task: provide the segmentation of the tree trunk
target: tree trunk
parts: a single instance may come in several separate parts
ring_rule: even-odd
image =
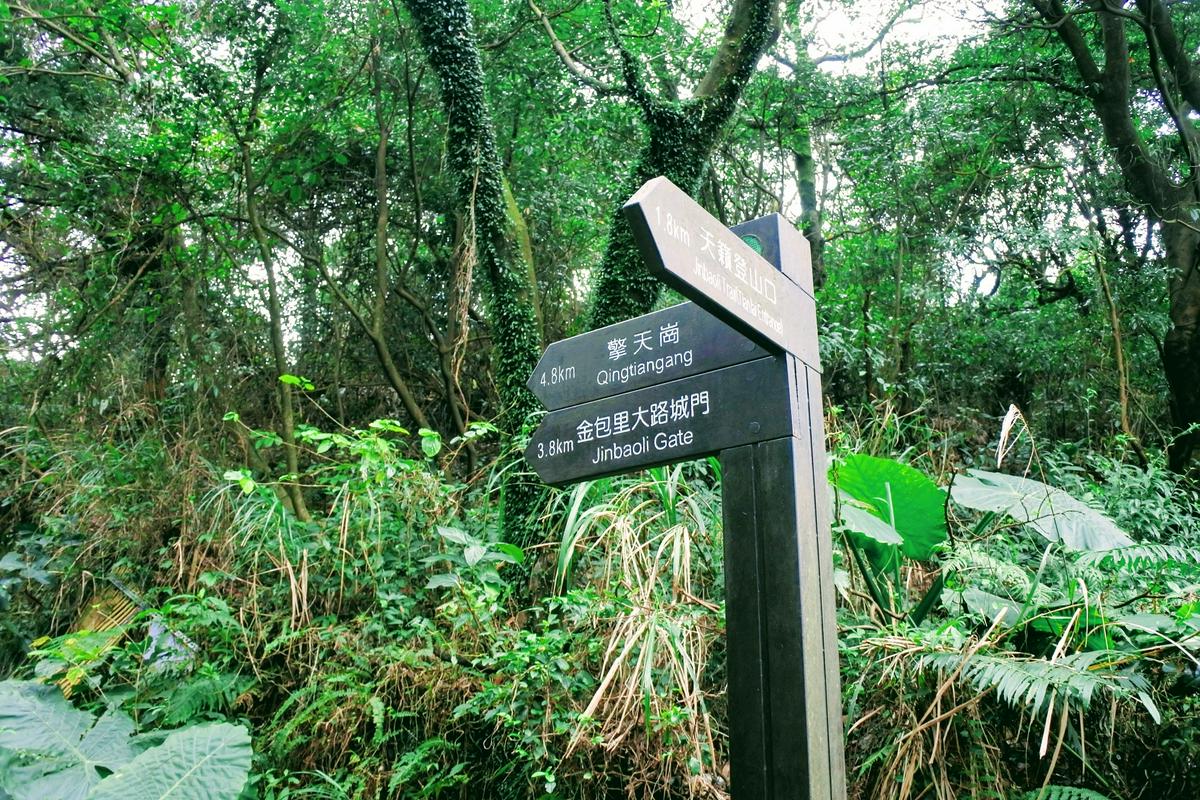
[[[825,275],[823,258],[824,246],[816,181],[816,164],[812,150],[811,131],[806,121],[796,132],[792,153],[794,158],[801,208],[801,230],[810,245],[814,289],[821,289],[825,281]]]
[[[298,483],[299,469],[298,449],[295,442],[295,417],[291,387],[278,379],[289,371],[283,335],[283,318],[282,303],[278,289],[274,257],[259,212],[255,194],[258,187],[252,171],[248,145],[242,144],[242,164],[246,195],[245,199],[246,213],[267,277],[270,338],[276,375],[275,387],[280,409],[280,436],[282,440],[289,479],[284,486],[295,516],[306,523],[310,518],[301,488]]]
[[[1194,214],[1200,210],[1200,132],[1188,110],[1200,107],[1200,82],[1198,72],[1176,32],[1168,5],[1159,0],[1137,0],[1135,9],[1094,2],[1070,10],[1059,0],[1029,0],[1030,4],[1057,35],[1070,54],[1091,105],[1102,126],[1105,139],[1121,172],[1128,193],[1142,205],[1148,218],[1159,226],[1169,272],[1168,285],[1170,327],[1160,355],[1168,386],[1171,420],[1177,434],[1168,447],[1168,462],[1172,471],[1187,471],[1200,446],[1200,395],[1200,231]],[[1169,143],[1178,160],[1165,166],[1145,145],[1145,123],[1135,115],[1135,96],[1158,94],[1162,110],[1171,121],[1171,132],[1156,135],[1175,140]],[[1127,25],[1136,25],[1144,35],[1152,81],[1149,85],[1135,85],[1130,65],[1134,63],[1126,33]],[[1077,12],[1098,15],[1091,39],[1077,21]]]
[[[380,55],[377,41],[371,54],[372,93],[378,138],[374,167],[374,188],[376,200],[376,223],[374,235],[374,256],[375,290],[367,333],[388,381],[400,399],[406,410],[419,427],[428,428],[430,424],[413,393],[400,373],[384,334],[384,326],[389,284],[388,236],[390,213],[387,166],[388,148],[391,129],[391,119],[384,109]]]
[[[778,0],[736,0],[722,41],[700,85],[695,98],[682,104],[652,96],[645,86],[632,54],[621,46],[625,83],[631,99],[638,106],[648,131],[648,140],[640,154],[631,176],[623,185],[617,203],[621,204],[648,180],[662,174],[691,195],[695,193],[708,159],[724,127],[735,112],[739,98],[758,61],[776,35],[775,18]],[[632,232],[618,205],[610,218],[606,248],[594,280],[588,328],[604,326],[651,311],[657,299],[662,283],[649,275],[633,241]]]
[[[1164,339],[1161,357],[1170,392],[1170,410],[1174,427],[1179,433],[1168,449],[1169,469],[1178,472],[1186,471],[1200,448],[1200,406],[1200,234],[1195,227],[1183,222],[1163,221],[1160,228],[1170,270],[1169,287],[1169,311],[1171,326]],[[1188,219],[1197,205],[1186,210],[1180,208],[1177,219]]]
[[[504,196],[503,180],[493,125],[485,97],[481,61],[471,11],[465,0],[405,0],[429,63],[438,78],[447,121],[447,164],[455,182],[457,200],[463,216],[468,254],[484,270],[494,340],[495,378],[502,406],[501,421],[511,435],[519,432],[529,415],[540,408],[526,384],[541,354],[541,335],[537,325],[535,295],[527,269],[513,246],[514,237]],[[542,489],[525,471],[510,470],[503,491],[503,520],[506,539],[521,546],[529,543],[537,536],[533,514]]]
[[[622,186],[620,199],[610,218],[607,244],[592,288],[590,316],[586,327],[593,329],[634,317],[652,310],[662,286],[659,280],[648,273],[632,235],[632,230],[620,210],[622,204],[648,180],[663,175],[690,194],[694,194],[704,170],[708,155],[716,141],[717,130],[704,130],[686,109],[655,108],[645,115],[649,134],[649,139],[630,178]]]

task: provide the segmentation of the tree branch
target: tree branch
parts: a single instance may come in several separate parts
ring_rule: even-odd
[[[760,55],[778,34],[777,0],[735,0],[722,39],[696,91],[696,98],[714,98],[719,104],[739,95],[741,88],[748,79]]]
[[[617,48],[622,66],[622,75],[630,99],[646,114],[651,114],[656,104],[653,97],[648,91],[642,78],[636,61],[633,55],[622,41],[612,13],[611,0],[604,0],[604,11],[611,42]]]
[[[68,27],[60,24],[54,20],[35,11],[28,6],[21,2],[9,2],[10,10],[14,18],[24,18],[72,43],[99,61],[121,77],[126,82],[130,82],[132,75],[127,68],[123,71],[120,65],[102,53]]]
[[[1178,90],[1187,103],[1194,109],[1200,109],[1200,82],[1197,78],[1193,65],[1177,36],[1168,12],[1160,0],[1137,0],[1137,4],[1143,15],[1175,80]]]
[[[1031,0],[1031,4],[1058,35],[1070,52],[1082,79],[1087,86],[1089,92],[1097,92],[1102,81],[1102,74],[1092,55],[1082,32],[1072,16],[1067,14],[1058,0]]]
[[[902,3],[880,29],[875,37],[869,43],[847,53],[831,53],[810,59],[814,67],[827,63],[838,63],[852,60],[863,57],[879,46],[886,37],[894,28],[902,16],[916,5],[916,0],[908,0]]]
[[[1060,0],[1029,0],[1056,32],[1071,53],[1077,68],[1086,85],[1088,97],[1101,122],[1107,144],[1113,149],[1130,193],[1160,216],[1177,201],[1178,189],[1163,169],[1151,159],[1135,127],[1130,103],[1129,50],[1122,20],[1114,13],[1100,13],[1099,21],[1105,61],[1103,69],[1097,66],[1082,32],[1072,15],[1065,11]],[[1110,11],[1105,0],[1097,0],[1102,11]]]
[[[533,0],[528,0],[528,5],[539,20],[548,37],[555,52],[568,71],[585,85],[595,90],[602,95],[614,95],[624,93],[621,88],[613,84],[604,83],[588,73],[585,67],[571,55],[555,32],[550,19]]]

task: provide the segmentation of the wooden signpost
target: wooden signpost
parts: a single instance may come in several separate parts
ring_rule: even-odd
[[[624,210],[634,231],[634,237],[651,272],[725,322],[769,348],[797,355],[815,368],[818,364],[815,305],[811,287],[811,266],[806,270],[796,264],[782,270],[763,259],[736,231],[727,228],[663,176],[647,182],[627,203]],[[804,263],[808,263],[807,242],[791,228],[798,240],[787,243],[804,249]],[[776,215],[765,218],[764,232],[777,217],[776,229],[792,227]]]
[[[714,453],[728,447],[777,438],[790,434],[791,417],[784,392],[764,392],[765,387],[786,387],[786,360],[777,356],[768,356],[754,361],[664,383],[548,413],[531,440],[526,455],[546,483],[561,484],[585,478],[603,476]],[[727,409],[744,409],[735,421],[730,418]]]
[[[527,448],[526,457],[544,481],[561,484],[715,453],[722,462],[731,784],[735,800],[844,800],[846,795],[831,548],[816,320],[807,241],[777,214],[727,229],[664,177],[645,183],[624,208],[649,269],[693,301],[550,345],[530,380],[530,387],[550,410]]]

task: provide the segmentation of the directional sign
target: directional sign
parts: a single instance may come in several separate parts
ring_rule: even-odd
[[[524,454],[544,481],[555,485],[718,453],[721,459],[726,593],[730,789],[736,800],[845,800],[846,790],[835,603],[815,308],[808,243],[777,213],[727,229],[664,177],[645,183],[624,208],[649,269],[693,301],[551,345],[528,385],[552,411],[543,420]]]
[[[552,410],[764,357],[767,352],[695,304],[688,302],[551,344],[544,353],[527,384],[546,408]]]
[[[545,417],[526,450],[525,456],[542,479],[551,485],[623,472],[649,465],[657,465],[714,453],[725,448],[791,435],[793,429],[785,358],[773,356],[641,389],[552,412]]]
[[[754,340],[770,348],[792,353],[819,370],[814,298],[784,272],[779,271],[664,176],[649,181],[623,206],[637,243],[651,272]]]

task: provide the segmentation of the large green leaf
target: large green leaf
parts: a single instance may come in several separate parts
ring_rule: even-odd
[[[897,461],[864,455],[851,455],[835,468],[834,483],[840,491],[852,496],[874,515],[895,529],[902,541],[901,548],[906,557],[919,560],[930,558],[936,545],[947,538],[944,516],[945,494],[923,473]]]
[[[1059,489],[1032,479],[970,469],[968,475],[957,478],[950,491],[954,501],[969,508],[1005,514],[1029,525],[1048,540],[1062,543],[1071,550],[1101,551],[1133,545],[1132,540],[1106,516]]]
[[[173,732],[162,744],[143,753],[99,783],[88,796],[88,800],[232,800],[239,795],[247,779],[251,764],[252,752],[249,734],[243,726],[226,723],[214,723],[194,726]]]
[[[960,592],[947,592],[947,596],[962,603],[966,610],[981,617],[989,623],[996,620],[1002,611],[1004,615],[1001,621],[1005,626],[1011,626],[1018,622],[1021,615],[1021,603],[1012,600],[977,588],[968,586]]]
[[[837,500],[837,507],[841,524],[849,531],[883,545],[901,546],[904,540],[891,524],[880,519],[870,507],[847,493],[838,491],[836,487],[830,487],[833,495]]]
[[[107,773],[134,759],[136,753],[130,736],[133,732],[133,721],[121,711],[110,709],[94,724],[92,715],[73,708],[58,688],[31,681],[6,681],[0,684],[0,750],[8,757],[0,760],[0,785],[17,800],[55,798],[62,800],[82,800],[102,778],[99,767]]]

